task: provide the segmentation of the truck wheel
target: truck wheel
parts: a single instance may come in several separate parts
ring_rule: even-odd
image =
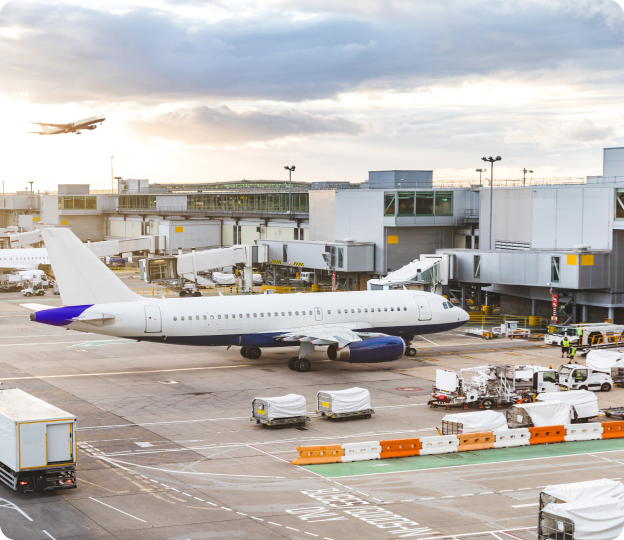
[[[610,384],[608,383],[603,383],[601,386],[601,391],[604,392],[609,392],[611,389],[612,388]]]
[[[248,359],[255,360],[259,359],[262,353],[261,354],[261,349],[257,347],[249,347],[246,352],[246,356]]]
[[[247,358],[247,353],[248,347],[241,347],[240,352],[241,356]]]
[[[28,291],[25,295],[25,296],[30,297],[31,295],[30,291],[29,293]]]
[[[288,368],[291,370],[295,370],[295,363],[298,359],[297,357],[293,357],[288,360]]]
[[[310,370],[311,368],[311,362],[308,360],[304,358],[298,358],[294,365],[296,371],[301,372],[306,372]]]
[[[42,296],[46,293],[42,290],[40,291],[39,292],[38,290],[37,295]]]
[[[201,297],[202,295],[200,291],[196,291],[193,293],[193,297]]]
[[[585,385],[581,386],[580,385],[579,390],[588,390],[588,387]]]
[[[494,400],[490,399],[483,399],[481,403],[483,407],[483,408],[488,410],[492,408],[495,404]]]
[[[180,290],[179,297],[183,298],[187,296],[187,291],[183,290],[181,292]]]

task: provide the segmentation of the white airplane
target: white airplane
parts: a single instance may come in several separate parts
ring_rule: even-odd
[[[0,249],[0,272],[5,271],[10,271],[31,270],[38,269],[39,264],[50,264],[46,248],[31,248],[29,249]]]
[[[31,133],[35,133],[41,135],[51,135],[67,133],[72,133],[81,134],[81,130],[93,130],[97,128],[97,125],[105,121],[106,117],[101,115],[97,116],[94,116],[66,124],[56,124],[37,122],[28,122],[31,124],[35,124],[41,126],[41,132],[28,132]]]
[[[301,372],[308,371],[312,363],[304,356],[314,351],[316,346],[326,346],[329,359],[357,363],[376,363],[396,360],[406,353],[411,357],[417,353],[410,343],[414,335],[445,331],[460,327],[469,320],[468,314],[439,295],[416,291],[374,291],[308,294],[264,295],[192,298],[186,299],[151,299],[138,296],[129,289],[68,229],[49,228],[41,230],[60,292],[64,307],[45,309],[40,306],[24,306],[40,310],[29,315],[32,321],[82,331],[143,341],[191,345],[239,347],[243,357],[259,359],[263,347],[300,346],[299,355],[288,361],[288,368]]]

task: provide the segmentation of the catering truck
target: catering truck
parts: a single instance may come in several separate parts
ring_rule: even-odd
[[[76,416],[18,389],[0,390],[0,480],[13,489],[19,492],[29,492],[76,488]]]
[[[582,324],[558,325],[552,325],[548,327],[548,332],[544,336],[544,343],[560,347],[564,337],[568,338],[569,342],[577,347],[589,347],[611,342],[618,342],[622,343],[622,335],[624,332],[624,325],[619,325],[608,323],[586,323]]]

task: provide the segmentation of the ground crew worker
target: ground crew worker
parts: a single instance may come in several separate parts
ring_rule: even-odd
[[[578,344],[581,345],[583,345],[582,340],[583,342],[583,328],[581,327],[577,327],[576,331],[577,331],[578,340]]]
[[[564,337],[561,342],[561,347],[562,357],[563,359],[565,353],[569,358],[569,350],[570,344],[569,340],[567,336],[564,336]]]
[[[569,351],[569,357],[572,361],[573,364],[575,356],[576,352],[576,348],[572,345],[571,344]]]

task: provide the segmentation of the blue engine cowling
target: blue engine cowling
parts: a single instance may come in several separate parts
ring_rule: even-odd
[[[375,363],[393,361],[401,357],[405,351],[405,342],[400,338],[392,336],[369,338],[359,342],[354,342],[338,351],[337,346],[329,346],[327,352],[328,356],[331,360],[348,362],[353,363]]]

